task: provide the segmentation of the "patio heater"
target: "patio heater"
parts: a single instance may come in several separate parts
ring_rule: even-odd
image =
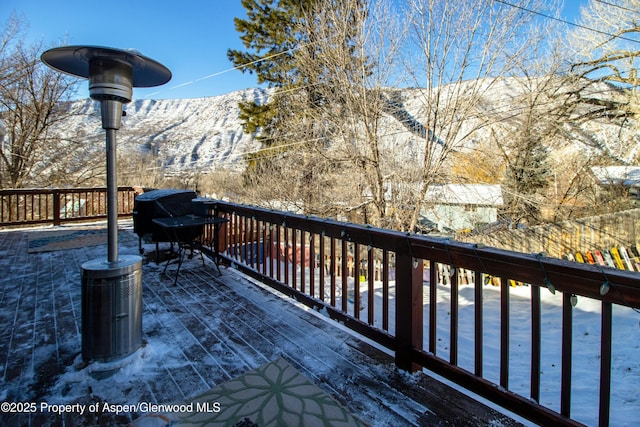
[[[67,46],[48,50],[42,54],[41,59],[49,67],[64,73],[83,78],[88,78],[90,97],[100,102],[102,126],[106,133],[107,203],[108,258],[93,260],[82,264],[82,355],[85,362],[94,361],[106,362],[124,357],[136,351],[142,343],[142,258],[136,255],[118,255],[118,194],[116,164],[116,132],[120,127],[123,114],[123,104],[131,102],[133,87],[151,87],[161,85],[171,80],[171,72],[163,65],[132,50],[125,50],[94,46]]]

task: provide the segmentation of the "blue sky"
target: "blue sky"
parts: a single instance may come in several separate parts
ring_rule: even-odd
[[[226,57],[227,48],[243,49],[233,22],[234,17],[245,17],[245,11],[239,0],[127,0],[96,1],[92,0],[0,0],[0,25],[4,24],[13,11],[23,17],[28,25],[27,34],[31,41],[43,40],[46,46],[69,45],[95,45],[119,48],[133,48],[165,65],[172,71],[173,79],[161,87],[146,89],[134,88],[134,99],[151,98],[189,98],[214,96],[245,88],[256,86],[255,76],[231,69],[232,65]],[[566,0],[562,18],[575,22],[577,8],[587,0]],[[79,96],[88,96],[87,84],[81,83]]]

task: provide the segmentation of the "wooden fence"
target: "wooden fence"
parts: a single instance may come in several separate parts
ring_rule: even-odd
[[[525,229],[503,230],[484,235],[459,236],[459,240],[526,253],[544,253],[549,256],[559,258],[595,250],[607,250],[613,247],[623,247],[635,251],[640,243],[640,208],[627,211],[590,217],[586,218],[530,227]]]

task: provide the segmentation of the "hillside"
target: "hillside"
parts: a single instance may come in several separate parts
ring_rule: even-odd
[[[243,170],[245,154],[258,149],[260,144],[252,136],[243,132],[238,105],[240,101],[254,100],[264,103],[269,93],[262,89],[248,89],[210,98],[159,100],[136,100],[125,106],[126,116],[117,137],[119,155],[133,159],[142,159],[149,154],[145,161],[163,169],[165,174],[194,171],[200,172],[220,169]],[[422,155],[425,137],[446,138],[441,135],[434,135],[423,124],[427,108],[421,88],[389,91],[383,124],[383,147],[401,161],[418,160]],[[638,154],[638,144],[634,142],[637,134],[623,135],[619,126],[593,122],[566,129],[570,133],[576,135],[576,143],[569,147],[550,147],[553,155],[561,161],[566,152],[589,151],[595,154],[606,153],[608,157],[631,163]],[[89,99],[74,102],[72,108],[82,112],[68,119],[56,130],[62,137],[82,144],[84,152],[99,153],[104,145],[104,132],[101,128],[99,104]],[[483,111],[509,110],[509,105],[518,95],[520,86],[509,80],[504,80],[491,85],[482,102]],[[462,149],[469,148],[482,139],[482,130],[464,142]],[[477,126],[477,116],[459,118],[470,128]]]
[[[266,92],[258,89],[250,89],[215,97],[191,99],[157,100],[135,100],[125,106],[126,115],[123,119],[121,129],[117,132],[118,154],[143,156],[150,153],[167,172],[192,169],[203,170],[214,168],[241,168],[244,154],[259,147],[253,136],[244,133],[239,118],[238,102],[253,99],[261,103],[266,97]],[[101,127],[100,104],[90,99],[75,102],[71,108],[79,110],[81,114],[69,118],[57,131],[65,138],[87,142],[92,147],[104,145],[105,136]]]

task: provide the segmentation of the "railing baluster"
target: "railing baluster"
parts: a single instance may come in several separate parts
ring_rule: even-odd
[[[383,250],[382,261],[382,273],[383,295],[382,307],[383,315],[383,324],[382,326],[384,331],[389,331],[389,265],[389,253],[387,250]]]
[[[530,285],[531,291],[531,364],[530,397],[538,403],[540,399],[540,383],[541,361],[541,309],[540,288],[537,286]]]
[[[299,250],[300,256],[300,291],[304,294],[306,289],[305,284],[306,276],[305,272],[306,264],[305,260],[306,256],[306,246],[305,233],[302,229],[300,232]]]
[[[260,243],[260,226],[259,221],[255,218],[251,218],[250,221],[252,226],[251,243],[251,253],[252,267],[259,271],[260,267],[260,253],[259,249]]]
[[[603,301],[601,305],[601,339],[600,380],[599,409],[599,427],[609,427],[610,411],[611,373],[612,353],[612,303]]]
[[[46,199],[46,195],[41,194],[38,198],[38,220],[42,220],[43,219],[42,210],[43,198],[46,204],[47,197]]]
[[[253,222],[249,216],[244,216],[244,229],[243,244],[242,246],[243,250],[241,251],[242,255],[241,260],[245,263],[253,267],[252,253],[253,239],[252,233],[253,229]]]
[[[336,239],[332,237],[330,240],[330,305],[336,308],[336,295],[337,279],[336,275],[337,267],[337,260]]]
[[[431,259],[429,262],[429,352],[435,356],[437,353],[437,296],[438,274],[437,270],[439,265]]]
[[[251,268],[259,272],[261,267],[260,266],[261,260],[260,255],[260,251],[262,243],[262,234],[260,226],[261,221],[254,217],[250,219],[251,229],[250,240],[250,244],[251,252],[250,256],[251,262]]]
[[[354,258],[353,265],[354,287],[354,316],[356,319],[360,319],[360,309],[361,305],[360,298],[360,246],[358,243],[354,243]]]
[[[367,268],[368,290],[368,300],[367,305],[368,325],[374,325],[374,315],[375,309],[374,305],[375,299],[375,288],[374,284],[375,274],[375,264],[374,249],[369,245],[367,252]]]
[[[267,276],[267,265],[268,243],[268,239],[267,230],[268,228],[267,223],[263,221],[259,221],[260,227],[262,234],[262,242],[260,246],[259,254],[261,254],[262,270],[263,275]]]
[[[255,220],[256,219],[247,217],[247,220],[249,224],[249,229],[247,241],[245,247],[245,254],[248,258],[249,262],[248,262],[251,267],[255,269],[256,267],[256,251],[255,251],[257,243],[256,239]]]
[[[324,302],[325,300],[325,237],[323,233],[319,237],[319,299]]]
[[[290,264],[289,257],[290,250],[289,243],[289,229],[285,226],[283,226],[284,242],[283,241],[284,249],[284,283],[288,286],[290,286],[289,275]]]
[[[243,215],[244,216],[239,216],[240,237],[240,241],[238,247],[239,258],[238,258],[240,262],[247,263],[247,247],[248,221],[247,217]]]
[[[241,259],[241,255],[243,235],[243,228],[242,226],[244,218],[240,215],[236,215],[235,225],[236,231],[234,242],[234,256],[236,261],[239,261]]]
[[[243,219],[244,224],[243,225],[244,228],[243,241],[241,252],[241,260],[248,265],[252,265],[251,253],[252,243],[252,238],[251,234],[252,230],[252,221],[249,216],[244,216]]]
[[[450,266],[450,275],[451,279],[450,282],[451,286],[450,311],[450,343],[449,347],[450,351],[450,362],[453,366],[458,364],[458,326],[459,320],[458,311],[459,277],[458,270],[455,266]]]
[[[236,261],[240,261],[242,258],[242,250],[245,230],[244,232],[244,222],[245,218],[241,215],[237,215],[237,219],[236,223],[237,231],[235,242],[235,253]]]
[[[277,279],[280,283],[282,280],[282,248],[283,248],[281,232],[281,227],[278,223],[276,226],[276,248],[275,246],[277,262],[276,265],[277,275]],[[286,261],[286,251],[284,256]],[[286,250],[286,246],[285,249]]]
[[[500,384],[504,389],[508,389],[509,379],[509,346],[510,310],[510,298],[509,279],[505,277],[501,277],[500,280],[500,348]]]
[[[230,234],[229,239],[229,247],[231,250],[231,258],[237,260],[238,252],[238,241],[239,237],[238,230],[238,215],[232,212],[230,221],[229,230]]]
[[[483,275],[480,271],[475,271],[474,278],[474,367],[475,365],[474,374],[479,377],[482,377],[483,373],[483,290],[484,286]]]
[[[342,263],[342,292],[341,290],[342,310],[344,313],[348,312],[348,306],[347,302],[348,294],[348,244],[346,239],[342,239],[342,249],[341,253]]]
[[[264,249],[269,251],[265,253],[265,264],[266,262],[266,255],[269,254],[269,264],[268,269],[269,273],[268,274],[270,278],[274,278],[274,250],[277,254],[278,250],[278,246],[276,245],[274,231],[274,224],[269,222],[266,226],[268,227],[269,241],[269,247]]]
[[[349,254],[347,245],[347,241],[343,239],[342,242],[342,250],[340,254],[342,260],[342,264],[340,273],[342,282],[342,293],[341,297],[342,305],[342,311],[347,312],[347,295],[349,291],[348,287],[349,285],[348,279],[349,277],[349,264],[348,266],[349,258]]]
[[[309,244],[310,248],[309,253],[309,267],[310,271],[309,284],[309,294],[311,297],[315,297],[315,269],[316,265],[315,250],[315,233],[310,233]]]
[[[291,228],[292,244],[292,265],[291,269],[292,277],[292,286],[295,291],[297,288],[297,280],[298,272],[297,274],[298,256],[298,250],[297,231],[295,228]]]
[[[571,408],[571,386],[572,364],[572,312],[571,295],[563,291],[562,296],[562,355],[561,392],[560,413],[570,418]]]

